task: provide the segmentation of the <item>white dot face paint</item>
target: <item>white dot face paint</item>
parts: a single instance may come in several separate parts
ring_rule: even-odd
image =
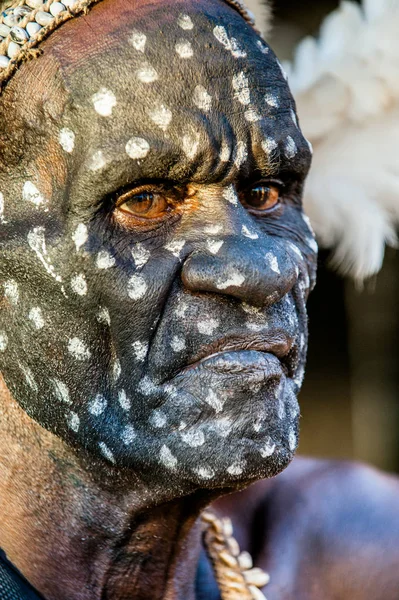
[[[36,383],[32,372],[30,368],[20,363],[19,362],[19,366],[24,375],[26,382],[31,389],[36,392],[38,391],[38,387]]]
[[[122,442],[127,446],[132,444],[136,437],[136,434],[133,426],[129,425],[127,425],[122,432]]]
[[[186,243],[186,241],[184,240],[174,240],[166,245],[165,244],[165,249],[171,252],[176,258],[180,258],[180,254]]]
[[[28,242],[30,247],[36,254],[38,258],[43,265],[47,273],[52,277],[58,282],[62,282],[62,278],[56,274],[55,270],[47,254],[46,244],[45,237],[45,227],[37,227],[28,233]]]
[[[192,46],[190,41],[186,40],[180,40],[180,41],[176,43],[175,48],[177,54],[183,59],[187,59],[192,58],[193,54],[194,54]]]
[[[91,353],[83,341],[76,337],[68,340],[68,351],[76,360],[81,361],[87,360],[91,357]]]
[[[177,337],[179,336],[174,336],[171,341],[170,345],[173,351],[178,353],[184,350],[186,346],[186,343],[184,339]]]
[[[233,476],[238,476],[242,474],[245,466],[245,462],[236,462],[231,465],[231,466],[227,468],[227,473]]]
[[[54,391],[56,396],[59,401],[64,403],[67,404],[71,404],[69,390],[65,383],[57,379],[52,379],[51,382],[54,388]]]
[[[17,282],[14,280],[9,280],[4,283],[4,294],[7,300],[14,306],[18,304],[19,298],[19,290]]]
[[[63,128],[60,132],[59,137],[59,142],[64,151],[68,153],[72,153],[74,149],[75,143],[75,135],[73,131],[67,128]]]
[[[250,92],[249,88],[248,79],[245,75],[244,72],[240,72],[240,73],[234,76],[232,83],[234,91],[234,96],[239,102],[245,106],[250,105]]]
[[[227,33],[225,28],[222,26],[216,26],[213,31],[215,38],[223,45],[226,50],[231,52],[232,56],[235,58],[245,58],[247,55],[245,51],[240,48],[238,42],[234,37],[230,38]]]
[[[224,400],[220,399],[213,390],[209,390],[207,397],[205,398],[205,402],[214,409],[216,413],[218,413],[222,412],[224,404]]]
[[[165,426],[167,422],[167,419],[165,415],[161,410],[157,409],[158,410],[154,410],[150,418],[150,423],[156,428],[161,428]]]
[[[104,87],[92,96],[92,101],[94,108],[97,113],[103,117],[108,117],[112,115],[112,112],[117,103],[116,97],[112,91]]]
[[[158,74],[152,65],[146,62],[136,71],[136,76],[138,80],[144,83],[152,83],[158,79]]]
[[[88,239],[88,230],[86,225],[81,223],[77,227],[75,231],[72,235],[72,239],[74,242],[76,247],[76,251],[79,252],[80,248],[85,245]]]
[[[79,431],[80,424],[80,420],[79,416],[75,413],[74,412],[70,412],[67,418],[68,425],[70,429],[76,433]]]
[[[257,40],[256,45],[258,49],[263,53],[261,54],[267,54],[269,53],[269,49],[261,40]]]
[[[205,437],[202,431],[198,430],[197,431],[189,431],[180,433],[181,438],[184,443],[193,448],[202,446],[205,442]]]
[[[191,160],[195,157],[198,151],[199,143],[200,140],[198,132],[194,135],[187,134],[183,136],[182,143],[182,148],[187,157]]]
[[[172,113],[165,105],[159,104],[152,110],[148,113],[150,118],[161,130],[166,131],[172,119]]]
[[[71,287],[74,292],[75,293],[80,296],[83,296],[87,294],[87,283],[85,278],[83,274],[78,274],[74,276],[73,276],[71,280]]]
[[[278,97],[274,94],[270,92],[267,92],[264,98],[267,105],[273,108],[278,108],[280,104]]]
[[[176,457],[175,457],[167,446],[163,445],[160,452],[160,459],[161,463],[169,469],[171,470],[175,470],[177,466],[178,462]]]
[[[204,228],[204,233],[208,235],[217,235],[223,231],[223,226],[219,224],[212,224],[205,227]]]
[[[156,386],[151,379],[147,376],[146,376],[138,383],[138,388],[143,394],[147,396],[152,394],[156,392],[157,388]]]
[[[250,123],[252,123],[260,121],[262,118],[251,106],[244,114],[245,119]]]
[[[234,206],[238,206],[239,199],[235,189],[233,185],[231,184],[224,189],[222,194],[225,199]]]
[[[289,435],[288,441],[291,452],[294,452],[296,448],[297,444],[297,437],[294,430],[292,429],[291,428]]]
[[[138,243],[138,244],[131,248],[131,253],[135,263],[136,268],[142,268],[148,261],[151,255],[149,251],[142,244]]]
[[[104,442],[100,442],[99,445],[100,450],[105,458],[110,462],[113,464],[115,464],[115,460],[114,456],[112,452]]]
[[[8,338],[7,334],[3,331],[0,331],[0,352],[5,352],[6,348],[7,350],[8,342]]]
[[[239,287],[245,282],[245,277],[241,273],[234,269],[231,269],[224,280],[219,280],[216,287],[221,290],[224,290],[231,287]]]
[[[112,373],[114,382],[115,382],[120,378],[122,370],[120,361],[117,359],[116,359],[113,365],[112,369]]]
[[[268,137],[263,140],[262,139],[261,145],[264,152],[268,155],[272,154],[272,152],[278,148],[278,144],[277,143],[273,138]]]
[[[40,330],[44,327],[45,323],[41,309],[39,307],[35,307],[30,310],[28,317],[33,324],[36,329]]]
[[[106,165],[106,160],[102,151],[98,149],[92,156],[89,162],[88,167],[91,171],[95,172],[100,170],[104,168]]]
[[[115,265],[115,258],[111,256],[109,252],[104,250],[105,251],[100,251],[97,256],[96,263],[97,268],[101,270],[105,270],[111,268]]]
[[[285,155],[290,159],[294,158],[297,153],[297,147],[295,142],[291,136],[288,136],[286,140],[285,147]]]
[[[319,247],[318,249],[318,245],[315,239],[313,238],[308,238],[307,237],[306,242],[309,247],[314,253],[318,253]]]
[[[290,110],[291,118],[296,127],[298,127],[298,122],[297,117],[293,109]]]
[[[254,240],[259,238],[259,235],[255,232],[251,230],[245,225],[243,225],[242,228],[242,234],[250,239]]]
[[[4,215],[5,207],[4,197],[3,193],[0,192],[0,224],[7,224],[7,220],[6,222]]]
[[[145,51],[146,44],[147,38],[145,34],[139,31],[135,30],[134,30],[131,35],[129,39],[130,44],[139,52],[144,53]]]
[[[106,307],[101,307],[97,315],[97,320],[98,322],[109,326],[111,322],[109,311]]]
[[[121,407],[124,411],[129,411],[131,407],[131,401],[127,396],[126,392],[123,389],[119,391],[118,396],[118,401]]]
[[[200,467],[196,469],[194,469],[194,471],[201,479],[208,480],[212,479],[215,475],[215,474],[214,470],[208,467]]]
[[[137,300],[142,299],[145,295],[147,291],[147,284],[143,276],[136,274],[129,279],[127,289],[128,296],[133,300]]]
[[[103,396],[99,394],[89,403],[88,407],[88,411],[94,416],[99,416],[103,413],[107,406],[107,401]]]
[[[220,151],[219,157],[222,163],[223,162],[228,162],[230,159],[231,155],[231,151],[230,147],[226,144],[223,144]]]
[[[201,110],[205,112],[209,112],[211,108],[212,104],[212,96],[208,92],[201,84],[195,87],[193,98],[193,103]]]
[[[281,273],[279,266],[277,257],[275,256],[270,252],[268,252],[265,256],[265,258],[272,271],[280,275]]]
[[[200,333],[204,335],[212,335],[215,330],[219,327],[220,323],[217,319],[213,318],[209,317],[211,318],[204,319],[204,320],[197,323],[197,328],[199,332]]]
[[[24,201],[29,202],[36,206],[38,208],[46,204],[45,198],[38,189],[30,180],[24,183],[22,195]]]
[[[194,26],[193,22],[189,15],[182,13],[181,13],[178,18],[177,22],[179,27],[184,30],[189,31],[187,30],[191,30],[195,27]]]
[[[145,158],[148,154],[150,150],[150,145],[145,139],[137,137],[133,137],[127,142],[126,147],[126,152],[130,158],[137,160]]]
[[[262,457],[265,458],[272,456],[276,449],[276,444],[274,443],[269,439],[263,447],[259,450]]]
[[[238,170],[242,165],[247,159],[248,157],[248,152],[246,144],[242,141],[238,141],[235,153],[234,162]]]
[[[224,244],[224,240],[207,240],[207,247],[210,253],[214,255],[216,255]]]
[[[132,346],[135,358],[139,361],[142,362],[144,361],[147,355],[148,351],[148,343],[140,342],[142,341],[137,341],[132,344]]]

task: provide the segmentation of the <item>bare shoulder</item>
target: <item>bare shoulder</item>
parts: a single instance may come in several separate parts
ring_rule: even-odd
[[[241,534],[241,541],[255,556],[257,564],[268,570],[271,575],[271,584],[267,588],[267,600],[321,600],[362,600],[368,598],[383,600],[399,600],[399,478],[382,473],[377,470],[359,463],[298,458],[280,475],[273,480],[260,482],[236,496],[236,501],[229,504],[233,520],[240,527],[243,506],[252,506],[250,529],[247,516],[245,530],[251,532],[246,536]]]

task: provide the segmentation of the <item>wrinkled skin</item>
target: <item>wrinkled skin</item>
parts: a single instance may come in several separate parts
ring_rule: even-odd
[[[7,88],[1,110],[2,131],[0,189],[3,195],[0,277],[4,292],[0,313],[0,369],[13,396],[33,419],[80,451],[87,451],[119,467],[128,467],[150,484],[153,479],[167,484],[171,497],[201,487],[232,487],[278,473],[291,461],[297,445],[299,411],[296,398],[303,376],[307,339],[305,301],[314,281],[315,243],[301,209],[301,193],[312,154],[297,125],[294,102],[275,55],[234,10],[219,2],[174,3],[171,10],[149,4],[117,0],[94,7],[87,20],[65,25],[44,44],[45,53],[23,83],[17,76]],[[176,190],[178,201],[158,222],[138,222],[118,209],[118,197],[144,183]],[[245,200],[260,181],[281,181],[280,203],[272,209],[258,214]],[[44,93],[25,94],[33,80],[48,75],[53,82]],[[182,21],[180,13],[189,14],[193,27]],[[107,17],[108,3],[118,17]]]

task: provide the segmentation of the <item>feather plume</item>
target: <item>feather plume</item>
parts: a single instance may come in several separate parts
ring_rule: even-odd
[[[340,271],[361,280],[378,272],[382,264],[386,244],[396,246],[396,231],[399,219],[399,0],[364,0],[361,6],[350,1],[344,0],[338,9],[329,15],[322,24],[319,39],[305,38],[297,47],[293,64],[285,65],[289,74],[291,87],[296,98],[302,129],[314,146],[314,161],[305,192],[305,209],[311,220],[322,246],[334,249],[333,261]]]

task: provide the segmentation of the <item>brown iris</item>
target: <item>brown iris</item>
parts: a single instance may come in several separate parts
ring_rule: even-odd
[[[242,203],[250,209],[258,211],[269,211],[279,204],[281,189],[277,184],[267,183],[260,183],[242,192],[241,199]]]
[[[118,204],[118,210],[128,215],[142,219],[158,219],[163,217],[170,209],[167,195],[163,192],[146,189],[137,189],[120,197]]]

